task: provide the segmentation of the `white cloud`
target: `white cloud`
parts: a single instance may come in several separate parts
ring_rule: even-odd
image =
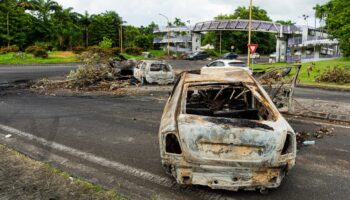
[[[75,11],[82,12],[87,11],[94,14],[110,10],[116,11],[125,20],[130,24],[139,26],[140,25],[147,25],[151,22],[154,21],[159,24],[165,24],[166,20],[157,14],[162,13],[173,19],[177,17],[181,18],[184,21],[191,20],[192,24],[203,21],[212,19],[219,14],[230,14],[239,6],[249,6],[249,0],[146,0],[75,0],[55,0],[66,7],[73,7]],[[305,21],[299,17],[303,14],[310,15],[309,24],[314,24],[314,14],[313,7],[317,4],[323,4],[329,0],[253,0],[253,4],[265,9],[273,20],[291,20],[296,22],[299,24],[305,24]]]

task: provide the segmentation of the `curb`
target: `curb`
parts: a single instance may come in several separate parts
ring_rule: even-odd
[[[333,91],[346,92],[350,92],[350,88],[342,88],[331,86],[323,86],[311,85],[299,84],[295,87],[301,88],[314,89],[319,89],[329,91]]]
[[[311,113],[311,112],[307,114],[303,114],[297,115],[299,114],[288,113],[288,114],[301,116],[306,117],[316,118],[319,119],[333,121],[343,122],[350,123],[350,116],[348,115],[340,115],[329,113]]]

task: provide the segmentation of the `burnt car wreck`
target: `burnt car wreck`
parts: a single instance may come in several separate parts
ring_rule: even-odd
[[[288,123],[282,116],[268,95],[259,83],[246,72],[240,69],[236,69],[225,72],[219,72],[212,75],[184,72],[176,83],[173,91],[165,107],[161,122],[159,133],[159,139],[162,164],[168,173],[174,177],[179,184],[189,184],[209,186],[214,189],[223,189],[236,191],[240,189],[251,190],[260,189],[263,193],[266,189],[279,187],[282,180],[290,169],[295,165],[296,151],[296,135]]]

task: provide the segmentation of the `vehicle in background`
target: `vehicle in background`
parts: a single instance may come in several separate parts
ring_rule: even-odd
[[[296,135],[294,131],[278,110],[268,95],[258,82],[244,70],[237,68],[235,70],[223,71],[211,74],[200,74],[196,72],[184,72],[175,84],[173,91],[166,104],[161,121],[159,132],[159,143],[162,164],[166,171],[174,177],[179,184],[190,185],[201,185],[208,186],[214,189],[222,189],[236,191],[240,189],[250,190],[259,189],[264,194],[268,188],[278,188],[286,175],[295,165],[296,153]]]
[[[228,52],[230,53],[227,53],[220,57],[219,59],[230,60],[237,59],[238,58],[238,54],[237,54],[233,52]]]
[[[173,83],[175,79],[175,74],[171,65],[162,61],[150,60],[141,60],[137,65],[134,70],[134,77],[142,84],[148,84],[146,83],[164,85]]]
[[[205,51],[199,51],[195,52],[187,56],[189,57],[185,58],[188,60],[203,60],[208,58],[211,56]]]
[[[260,54],[256,52],[253,54],[251,54],[251,58],[254,59],[260,59]]]
[[[243,69],[249,73],[251,76],[253,73],[253,72],[251,68],[246,65],[243,61],[237,60],[225,60],[219,59],[221,60],[216,60],[203,67],[201,70],[201,73],[216,73],[214,72],[218,70],[222,71],[229,70],[233,68],[239,68]]]

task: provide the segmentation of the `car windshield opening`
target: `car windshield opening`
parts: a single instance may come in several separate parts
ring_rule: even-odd
[[[228,63],[230,65],[228,66],[241,67],[247,67],[247,65],[245,63],[241,62],[232,62]]]
[[[151,64],[150,69],[150,71],[164,71],[162,70],[167,71],[168,68],[166,64]]]
[[[187,91],[186,106],[186,114],[200,115],[214,117],[235,118],[253,120],[272,120],[273,118],[272,114],[269,109],[258,100],[253,94],[249,88],[242,83],[236,83],[234,84],[217,84],[195,85],[189,86]]]

